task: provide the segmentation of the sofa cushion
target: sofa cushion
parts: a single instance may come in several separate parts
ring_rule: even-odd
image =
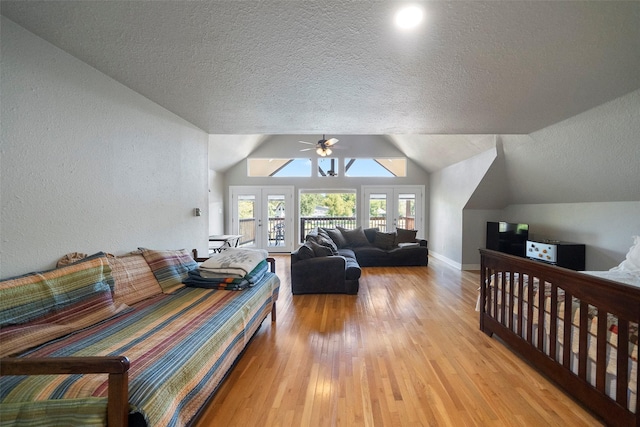
[[[114,303],[112,296],[113,279],[110,266],[104,253],[97,253],[67,266],[43,272],[36,272],[5,280],[0,282],[0,339],[1,345],[0,356],[8,356],[97,323],[128,309],[127,305]]]
[[[375,239],[373,243],[375,247],[385,250],[390,250],[396,246],[396,241],[397,237],[395,232],[379,232],[378,230],[375,234]]]
[[[162,289],[142,254],[137,254],[133,253],[118,257],[112,256],[107,257],[115,283],[114,292],[114,301],[130,305],[162,293]]]
[[[428,259],[428,251],[427,247],[418,245],[404,248],[396,248],[389,250],[384,250],[374,246],[368,247],[362,247],[354,249],[360,267],[382,266],[418,266],[427,265]]]
[[[338,250],[339,249],[345,248],[349,245],[346,239],[343,235],[341,231],[335,228],[322,228],[328,235],[335,244]]]
[[[351,230],[345,229],[341,227],[336,227],[341,231],[347,242],[349,247],[356,248],[354,247],[369,246],[370,243],[361,227]]]
[[[188,252],[184,249],[176,250],[153,250],[144,248],[140,248],[145,259],[163,291],[166,294],[171,294],[183,287],[182,281],[188,277],[188,271],[199,267],[198,265]]]
[[[411,243],[415,242],[417,233],[417,230],[410,230],[399,228],[397,228],[396,231],[397,236],[396,245],[400,243]]]

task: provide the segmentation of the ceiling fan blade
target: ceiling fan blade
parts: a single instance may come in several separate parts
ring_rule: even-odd
[[[307,148],[299,150],[302,152],[305,151],[309,151],[314,149],[312,148]]]
[[[330,139],[325,141],[324,144],[326,146],[331,146],[337,143],[339,140],[335,138],[330,138]]]
[[[304,141],[297,141],[300,143],[312,145],[315,145],[315,143],[308,142]]]

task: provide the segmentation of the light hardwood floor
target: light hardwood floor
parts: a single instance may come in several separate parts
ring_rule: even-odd
[[[199,421],[198,426],[454,426],[596,426],[602,424],[587,411],[517,357],[499,341],[480,332],[475,307],[479,274],[474,272],[461,272],[431,257],[429,267],[386,267],[364,268],[358,295],[290,295],[289,255],[276,257],[281,286],[276,324],[267,318],[242,357]]]

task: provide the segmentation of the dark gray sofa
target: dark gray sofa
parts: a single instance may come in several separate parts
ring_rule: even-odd
[[[349,230],[343,229],[325,229],[321,228],[313,231],[305,237],[305,243],[291,254],[291,281],[293,294],[318,293],[341,293],[354,294],[358,292],[361,267],[380,266],[426,266],[428,262],[428,254],[427,241],[423,239],[416,239],[414,230],[398,230],[392,233],[383,233],[374,228]]]

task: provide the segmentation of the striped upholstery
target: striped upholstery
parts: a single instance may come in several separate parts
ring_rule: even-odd
[[[106,256],[102,253],[98,253],[73,264],[60,268],[43,272],[33,273],[1,281],[0,290],[0,357],[8,356],[102,321],[128,308],[126,305],[113,303],[111,288],[114,283]]]
[[[114,301],[123,303],[128,305],[132,305],[143,300],[162,293],[162,289],[142,254],[133,253],[127,255],[115,257],[109,255],[108,260],[115,283],[114,294]]]
[[[85,425],[98,426],[107,424],[106,398],[87,398],[83,399],[72,399],[26,402],[7,404],[0,404],[0,425],[5,426],[11,425],[28,426],[74,426]]]
[[[165,294],[170,294],[183,287],[182,281],[187,278],[188,271],[197,268],[198,266],[189,253],[185,249],[177,250],[155,250],[140,248],[144,257]]]
[[[105,356],[124,355],[130,359],[129,382],[129,400],[133,417],[141,416],[149,426],[181,426],[188,422],[216,389],[226,373],[269,312],[278,295],[280,280],[269,271],[257,285],[240,292],[193,288],[181,288],[171,295],[161,294],[138,303],[134,309],[121,315],[26,353],[23,357]],[[107,395],[107,375],[62,375],[58,376],[0,377],[0,400],[3,404],[46,399],[103,397]]]

